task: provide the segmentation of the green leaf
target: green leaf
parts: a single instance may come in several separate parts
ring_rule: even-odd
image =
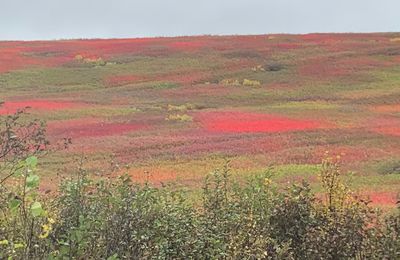
[[[107,260],[118,260],[119,258],[118,259],[118,254],[115,254],[107,258]]]
[[[41,203],[39,202],[34,202],[31,206],[31,213],[34,217],[43,216],[45,212],[42,207]]]
[[[7,240],[1,240],[0,243],[0,245],[8,245],[9,243],[9,241]]]
[[[38,161],[37,157],[33,156],[29,157],[25,160],[26,164],[29,168],[35,168],[37,165]]]
[[[28,176],[26,182],[26,186],[29,188],[35,188],[39,186],[39,181],[40,179],[38,175],[32,174]]]
[[[15,211],[21,204],[21,200],[17,199],[13,199],[9,201],[9,207],[11,211]]]
[[[14,244],[14,249],[18,249],[26,247],[25,246],[25,245],[21,243],[16,243],[18,244]]]

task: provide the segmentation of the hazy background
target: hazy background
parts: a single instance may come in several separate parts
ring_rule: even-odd
[[[156,36],[167,36],[213,34],[251,34],[284,33],[337,32],[377,32],[400,31],[400,0],[394,0],[141,0],[0,0],[0,40],[17,40],[75,38],[110,38]]]

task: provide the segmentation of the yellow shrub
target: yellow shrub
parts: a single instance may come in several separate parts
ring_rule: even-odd
[[[234,79],[224,79],[220,81],[220,85],[221,84],[225,86],[239,86],[241,85],[239,81],[240,80]]]
[[[173,115],[168,115],[166,119],[168,121],[177,121],[186,122],[190,122],[194,119],[192,117],[186,114],[171,114]]]
[[[258,65],[254,67],[253,66],[252,71],[256,72],[265,71],[264,67],[262,65]]]
[[[327,151],[324,159],[323,159],[321,167],[321,171],[319,175],[324,193],[325,197],[325,202],[327,210],[340,210],[345,208],[351,206],[354,201],[351,195],[350,190],[342,179],[342,173],[340,167],[340,161],[341,157],[339,155],[335,157],[330,157]]]
[[[195,109],[195,105],[188,103],[187,104],[179,105],[173,105],[169,104],[167,110],[170,111],[175,111],[184,112],[188,110],[192,110]]]
[[[106,63],[101,57],[97,58],[86,58],[82,55],[81,54],[77,54],[74,58],[76,60],[84,63],[89,64],[96,66],[102,66],[107,65],[107,61]]]
[[[97,66],[102,66],[106,65],[106,62],[101,58],[86,58],[85,57],[84,62],[90,64]]]
[[[260,86],[261,84],[262,83],[256,80],[254,80],[244,79],[243,82],[243,86]]]
[[[83,60],[83,56],[79,54],[75,56],[74,59],[77,60]]]

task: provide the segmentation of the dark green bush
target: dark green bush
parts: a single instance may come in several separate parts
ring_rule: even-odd
[[[380,162],[377,166],[377,172],[384,175],[393,174],[400,174],[400,160],[398,160],[392,159],[394,160],[384,161]]]
[[[325,201],[316,199],[306,182],[281,191],[272,184],[268,175],[254,177],[245,184],[236,184],[229,180],[229,170],[225,168],[212,174],[205,182],[202,200],[193,204],[187,200],[188,195],[183,190],[173,186],[153,187],[148,184],[139,185],[131,182],[129,177],[122,177],[115,181],[94,180],[89,178],[84,169],[80,169],[76,177],[70,180],[65,180],[60,189],[59,195],[50,202],[40,204],[44,208],[37,214],[33,214],[32,206],[13,205],[13,198],[7,198],[8,202],[1,204],[0,243],[2,258],[12,256],[16,259],[52,258],[57,259],[209,259],[396,259],[400,256],[400,213],[385,218],[376,215],[372,209],[357,200],[349,198],[352,202],[331,209]],[[26,217],[24,211],[28,209],[30,213]],[[34,200],[41,199],[35,195]]]

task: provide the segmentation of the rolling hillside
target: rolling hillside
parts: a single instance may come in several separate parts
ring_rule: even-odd
[[[28,105],[31,117],[46,120],[49,138],[54,142],[66,137],[73,139],[69,149],[60,151],[41,160],[47,184],[43,189],[51,188],[59,172],[66,176],[75,159],[83,154],[88,157],[87,162],[94,172],[109,166],[117,173],[126,172],[135,179],[156,182],[176,181],[195,188],[205,173],[221,165],[229,158],[235,177],[245,176],[261,172],[270,166],[275,181],[284,184],[304,178],[315,183],[321,160],[327,154],[340,157],[344,170],[353,172],[347,175],[355,190],[370,197],[373,203],[389,207],[394,206],[400,185],[400,34],[310,34],[306,35],[278,35],[125,39],[40,41],[30,42],[0,42],[0,101],[5,102],[0,108],[0,116],[6,116]]]

